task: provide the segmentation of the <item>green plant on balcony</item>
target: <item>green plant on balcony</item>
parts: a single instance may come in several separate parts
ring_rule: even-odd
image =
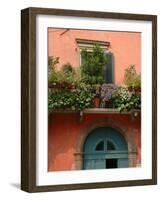
[[[86,108],[89,108],[93,106],[93,101],[92,103],[93,98],[93,94],[91,93],[89,88],[84,84],[80,84],[80,86],[76,89],[70,92],[69,91],[64,89],[65,90],[59,90],[55,92],[51,91],[48,96],[48,106],[49,110],[58,109],[65,109],[78,110],[82,110]]]
[[[141,94],[139,93],[133,93],[129,92],[129,91],[127,88],[123,87],[119,87],[112,95],[112,99],[114,107],[119,109],[120,113],[121,112],[124,110],[131,111],[129,110],[136,109],[140,109],[141,107]]]
[[[52,88],[56,90],[65,89],[74,89],[78,83],[79,82],[78,75],[78,70],[76,71],[72,66],[70,63],[67,63],[63,65],[60,70],[56,70],[55,67],[50,67],[50,64],[49,67],[48,76],[49,88]]]
[[[48,79],[49,85],[54,82],[57,78],[57,76],[56,69],[55,69],[57,64],[59,63],[59,57],[57,57],[49,56],[48,61]]]
[[[86,84],[86,86],[87,86],[91,89],[89,91],[92,95],[93,93],[93,105],[95,108],[99,108],[101,103],[100,91],[101,89],[101,84],[97,84],[89,85],[91,84]]]
[[[105,58],[103,49],[98,45],[96,43],[93,48],[91,52],[88,52],[87,49],[82,49],[81,54],[82,63],[81,68],[82,81],[88,84],[102,84],[104,80],[103,77],[103,66],[107,63],[107,59]]]
[[[76,97],[75,101],[74,106],[76,110],[82,110],[86,108],[90,108],[93,107],[93,99],[95,95],[92,91],[90,86],[85,84],[86,83],[80,83],[78,87],[75,92],[76,96]]]
[[[86,50],[82,50],[82,57],[86,58],[83,63],[81,67],[74,69],[70,63],[65,63],[58,72],[55,65],[59,63],[59,58],[55,58],[51,57],[48,62],[49,68],[48,76],[50,85],[49,88],[48,103],[49,111],[55,109],[61,109],[82,110],[86,108],[90,108],[94,107],[99,108],[100,106],[107,108],[112,107],[117,108],[121,112],[125,110],[129,111],[133,109],[141,109],[141,95],[140,91],[136,92],[141,86],[141,79],[139,74],[137,74],[136,70],[134,65],[129,66],[125,71],[124,82],[127,87],[119,87],[114,84],[103,84],[103,72],[102,68],[106,61],[104,58],[103,51],[98,45],[93,47],[93,51],[89,54]],[[103,102],[101,103],[100,100]]]
[[[136,68],[135,70],[135,65],[130,65],[129,67],[125,69],[124,80],[124,84],[128,87],[129,91],[139,91],[140,93],[141,89],[141,75],[137,73]]]

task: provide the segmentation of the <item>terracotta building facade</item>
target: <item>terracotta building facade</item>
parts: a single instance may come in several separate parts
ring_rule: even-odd
[[[113,53],[114,61],[113,59],[114,65],[114,74],[115,84],[122,84],[124,76],[124,71],[130,64],[135,65],[138,74],[141,70],[141,33],[136,32],[128,32],[96,31],[82,30],[60,29],[56,29],[48,28],[48,55],[51,56],[59,57],[59,61],[58,68],[60,68],[64,63],[71,62],[72,66],[76,68],[80,66],[81,62],[80,53],[81,48],[90,48],[91,45],[97,43],[105,49],[105,51],[109,51]]]
[[[94,169],[126,167],[137,167],[141,166],[141,112],[137,113],[124,111],[121,113],[115,109],[98,109],[92,108],[90,109],[86,109],[80,112],[76,111],[56,111],[56,110],[49,114],[48,123],[48,171],[80,170],[85,169],[91,169],[95,165]],[[60,69],[62,65],[68,62],[74,67],[77,68],[81,66],[81,49],[86,48],[90,51],[94,44],[99,44],[104,51],[112,54],[112,58],[113,82],[118,85],[124,84],[123,83],[125,68],[130,65],[135,65],[138,73],[141,73],[141,34],[136,32],[121,32],[84,30],[64,29],[48,28],[48,55],[50,56],[59,57],[59,63],[56,68]]]

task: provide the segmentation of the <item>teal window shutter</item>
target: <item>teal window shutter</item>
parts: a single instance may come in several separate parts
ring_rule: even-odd
[[[107,59],[107,63],[104,67],[104,77],[105,83],[114,83],[114,56],[112,52],[108,52],[108,54],[106,51],[105,56]]]

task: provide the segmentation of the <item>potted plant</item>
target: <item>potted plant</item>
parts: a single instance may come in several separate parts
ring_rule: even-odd
[[[78,110],[80,111],[86,108],[89,108],[93,106],[93,101],[92,103],[93,97],[93,93],[90,92],[89,88],[82,84],[80,84],[80,86],[75,90],[70,92],[66,90],[62,90],[54,91],[49,92],[48,99],[48,106],[49,110],[61,109],[65,109]]]
[[[101,87],[101,95],[102,103],[102,107],[107,108],[111,108],[113,107],[112,96],[112,95],[117,89],[118,88],[117,85],[113,84],[109,83],[111,84],[104,83]]]
[[[125,69],[124,79],[124,83],[127,87],[130,92],[141,92],[141,75],[136,72],[135,65],[130,65],[129,67]]]
[[[79,80],[76,80],[78,76],[70,63],[67,63],[63,65],[60,70],[55,70],[55,68],[50,68],[50,73],[48,74],[49,84],[49,88],[51,88],[55,90],[72,90],[76,89],[77,84]]]
[[[133,87],[134,88],[134,92],[139,93],[141,93],[141,75],[140,74],[136,76],[134,80]]]
[[[97,85],[93,85],[94,101],[93,99],[94,105],[95,108],[100,108],[101,100],[100,92],[101,90],[101,85],[99,84],[95,84]]]
[[[141,94],[137,93],[133,93],[129,91],[126,87],[119,87],[112,95],[113,104],[115,108],[118,108],[120,112],[124,110],[130,111],[134,109],[141,109]]]
[[[59,63],[59,57],[57,57],[49,56],[48,59],[48,86],[49,88],[53,88],[54,86],[53,82],[54,83],[57,79],[57,76],[56,69],[55,69],[57,64]]]

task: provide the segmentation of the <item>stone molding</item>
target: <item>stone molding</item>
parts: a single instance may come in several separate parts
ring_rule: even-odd
[[[137,165],[137,156],[138,152],[137,151],[137,147],[134,141],[133,134],[132,135],[133,130],[131,128],[130,130],[123,124],[118,121],[111,119],[98,119],[88,125],[83,129],[81,130],[78,142],[76,145],[75,160],[75,169],[77,170],[81,170],[83,167],[83,148],[85,141],[87,137],[94,129],[102,127],[109,127],[114,129],[118,131],[124,138],[127,143],[128,147],[128,161],[129,167],[136,167]]]

